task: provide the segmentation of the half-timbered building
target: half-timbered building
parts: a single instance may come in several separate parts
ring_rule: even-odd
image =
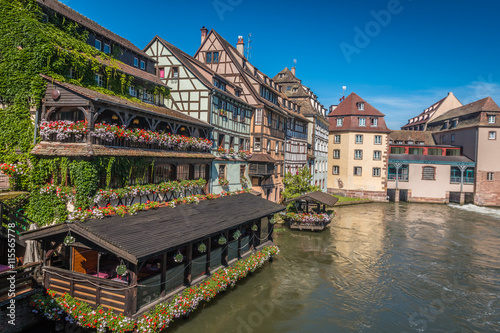
[[[248,186],[248,163],[245,158],[249,157],[250,135],[250,124],[253,107],[241,98],[241,88],[217,73],[210,68],[163,39],[157,36],[144,48],[145,52],[157,62],[157,73],[160,79],[171,88],[170,98],[165,100],[166,106],[211,124],[214,128],[211,138],[213,142],[213,153],[217,156],[212,165],[211,189],[213,193],[217,194],[225,190],[237,190]]]
[[[308,165],[312,172],[314,185],[319,186],[323,191],[327,192],[328,146],[328,129],[329,125],[326,116],[326,110],[323,105],[319,103],[317,96],[307,87],[302,84],[302,81],[295,76],[296,68],[292,66],[292,69],[285,68],[272,79],[277,82],[282,86],[282,90],[289,100],[297,104],[299,113],[304,116],[309,120],[307,132],[308,154]]]
[[[285,170],[285,148],[287,119],[292,118],[284,106],[285,95],[281,92],[281,87],[267,75],[260,71],[244,57],[244,41],[240,35],[236,49],[215,31],[202,28],[202,43],[194,57],[199,61],[204,63],[228,81],[241,89],[240,97],[255,108],[251,123],[251,141],[250,145],[253,155],[249,162],[249,175],[251,179],[253,189],[263,194],[265,198],[278,202],[282,200],[280,192],[284,189],[282,180]]]

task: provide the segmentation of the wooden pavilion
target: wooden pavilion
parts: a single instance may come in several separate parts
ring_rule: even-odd
[[[302,195],[293,199],[286,201],[285,204],[294,203],[296,208],[299,213],[305,214],[309,214],[310,212],[314,214],[325,214],[327,205],[329,207],[334,205],[339,199],[329,194],[320,191],[316,191],[306,194]],[[292,229],[307,230],[322,230],[330,223],[322,221],[313,223],[303,223],[296,221],[290,221],[288,226]]]
[[[94,306],[100,305],[131,317],[137,317],[156,304],[168,300],[187,286],[199,283],[212,272],[222,267],[231,265],[239,259],[250,255],[252,251],[272,243],[273,227],[269,220],[271,216],[286,209],[279,205],[248,193],[219,198],[213,201],[204,200],[197,204],[187,204],[172,208],[168,207],[145,211],[133,216],[117,217],[107,217],[103,219],[61,224],[23,233],[20,239],[41,241],[43,250],[43,286],[60,294],[67,293]],[[126,274],[120,276],[116,267],[126,265]],[[64,244],[70,234],[74,241],[71,245]],[[242,235],[236,239],[233,235],[237,231]],[[228,241],[221,245],[221,237]],[[183,260],[179,261],[178,254],[182,254]]]

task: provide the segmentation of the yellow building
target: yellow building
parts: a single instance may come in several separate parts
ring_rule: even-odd
[[[345,196],[364,198],[380,201],[386,201],[388,149],[388,143],[387,136],[390,131],[386,126],[383,114],[356,94],[352,93],[328,114],[329,126],[329,140],[328,163],[329,167],[328,180],[328,192]]]

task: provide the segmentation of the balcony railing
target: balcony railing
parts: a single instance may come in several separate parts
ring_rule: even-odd
[[[463,177],[463,183],[466,184],[473,184],[474,182],[474,177]],[[461,182],[461,178],[460,176],[456,177],[455,176],[451,176],[450,178],[450,182],[453,183],[459,183]]]
[[[92,137],[91,142],[93,144],[107,146],[115,147],[132,148],[144,149],[169,151],[178,152],[209,152],[209,150],[193,148],[194,147],[178,148],[171,148],[159,145],[158,143],[147,143],[135,142],[122,138],[117,138],[111,141],[107,141],[96,137]]]
[[[398,176],[398,180],[401,181],[408,181],[409,178],[407,174],[399,174]],[[396,174],[388,174],[388,180],[396,180]]]
[[[251,163],[249,166],[249,175],[252,176],[269,176],[273,174],[274,172],[274,164],[269,164],[271,163],[265,164]]]
[[[284,139],[285,137],[285,132],[278,130],[274,129],[270,129],[270,135],[277,138]]]
[[[307,133],[304,133],[295,131],[288,129],[286,131],[286,136],[289,137],[301,139],[307,139]]]

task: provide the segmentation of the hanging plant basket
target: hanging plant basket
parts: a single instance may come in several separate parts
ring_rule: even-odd
[[[179,263],[183,262],[184,258],[184,257],[181,253],[177,253],[174,257],[174,261],[177,263]]]
[[[117,275],[121,276],[125,276],[127,273],[127,268],[125,264],[121,264],[116,267],[116,271]]]
[[[64,244],[68,246],[74,243],[75,242],[75,238],[72,236],[70,232],[69,232],[67,236],[65,237],[63,243],[64,241]]]
[[[203,243],[201,243],[198,247],[198,251],[201,253],[205,253],[207,250],[207,246]]]
[[[218,244],[221,245],[225,245],[227,243],[227,239],[223,236],[221,236],[218,240]]]
[[[258,227],[255,223],[251,228],[252,231],[257,231],[258,229]]]
[[[241,231],[238,230],[233,233],[233,237],[236,241],[241,235]]]

